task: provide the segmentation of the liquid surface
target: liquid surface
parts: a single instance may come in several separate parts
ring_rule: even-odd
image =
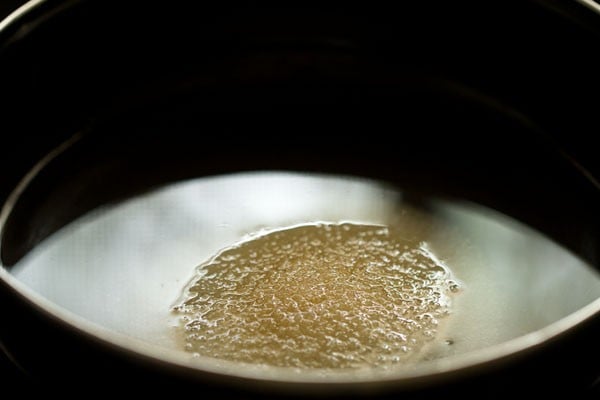
[[[242,243],[252,232],[267,232],[317,221],[349,222],[396,227],[398,234],[418,248],[420,243],[453,271],[464,289],[452,296],[451,315],[440,319],[436,337],[414,355],[414,359],[446,359],[489,348],[543,329],[600,298],[600,275],[586,262],[541,234],[506,216],[472,203],[431,198],[416,198],[381,182],[354,177],[266,171],[200,178],[171,184],[120,203],[100,208],[70,224],[43,242],[7,273],[44,298],[72,315],[123,336],[128,341],[149,343],[152,348],[176,353],[206,369],[219,359],[196,357],[182,349],[180,317],[172,312],[173,307],[181,303],[182,289],[195,277],[195,268],[234,243]],[[372,369],[343,368],[336,371],[352,374]],[[303,368],[298,379],[320,370]],[[244,366],[243,371],[264,371],[255,364],[251,369]]]
[[[187,291],[188,298],[176,310],[183,315],[186,349],[199,354],[223,359],[285,367],[324,368],[353,368],[410,362],[419,357],[421,351],[437,334],[439,320],[450,313],[450,296],[458,290],[458,285],[451,277],[450,272],[428,249],[426,243],[412,240],[410,234],[383,226],[344,223],[307,225],[271,232],[227,249],[199,268],[198,277]]]

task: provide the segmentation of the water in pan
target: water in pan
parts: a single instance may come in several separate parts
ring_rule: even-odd
[[[417,359],[441,357],[471,351],[508,340],[544,327],[600,297],[600,276],[581,260],[541,235],[501,215],[477,206],[431,200],[422,208],[405,203],[401,192],[374,181],[334,176],[265,172],[205,178],[174,184],[122,203],[95,211],[62,230],[28,255],[13,271],[19,279],[50,300],[70,311],[105,327],[175,351],[185,349],[178,315],[172,313],[173,306],[181,303],[182,288],[197,274],[196,267],[210,260],[223,249],[273,230],[318,222],[327,222],[339,227],[348,222],[368,231],[375,226],[391,227],[394,232],[407,232],[415,251],[424,249],[445,271],[438,285],[447,289],[450,279],[458,279],[461,289],[457,296],[444,291],[448,301],[432,311],[450,315],[435,318],[440,324],[431,341],[420,349]]]
[[[449,271],[414,234],[405,224],[402,228],[378,225],[317,223],[273,231],[226,249],[199,268],[197,277],[186,291],[184,300],[176,309],[183,317],[185,346],[191,352],[224,359],[285,367],[314,368],[355,368],[412,362],[436,336],[440,319],[450,314],[450,296],[460,288]]]

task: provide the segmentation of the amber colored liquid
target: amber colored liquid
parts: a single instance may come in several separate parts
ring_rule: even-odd
[[[404,239],[401,233],[384,226],[343,223],[304,225],[269,233],[224,250],[198,269],[198,275],[187,291],[188,298],[175,309],[183,315],[185,343],[188,351],[221,359],[286,367],[315,368],[351,368],[408,362],[416,358],[425,345],[436,337],[439,319],[449,314],[451,295],[458,289],[449,271],[427,248],[426,243]]]

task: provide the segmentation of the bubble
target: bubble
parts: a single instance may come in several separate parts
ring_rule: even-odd
[[[294,368],[357,368],[405,364],[419,359],[426,347],[438,335],[438,321],[450,314],[452,287],[456,284],[449,269],[436,258],[423,242],[411,241],[393,227],[345,223],[339,224],[320,223],[303,225],[252,236],[249,240],[225,249],[199,268],[187,291],[190,296],[174,308],[174,312],[181,314],[181,331],[184,337],[184,348],[188,352],[227,360]]]

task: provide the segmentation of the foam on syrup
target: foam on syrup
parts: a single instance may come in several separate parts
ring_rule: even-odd
[[[186,291],[184,301],[174,309],[181,315],[186,350],[200,355],[235,361],[285,367],[308,368],[356,368],[410,363],[423,357],[425,347],[438,335],[439,321],[450,313],[452,297],[460,287],[448,268],[432,254],[425,242],[412,239],[401,230],[389,226],[346,223],[319,223],[302,225],[270,232],[225,249],[200,267]]]

